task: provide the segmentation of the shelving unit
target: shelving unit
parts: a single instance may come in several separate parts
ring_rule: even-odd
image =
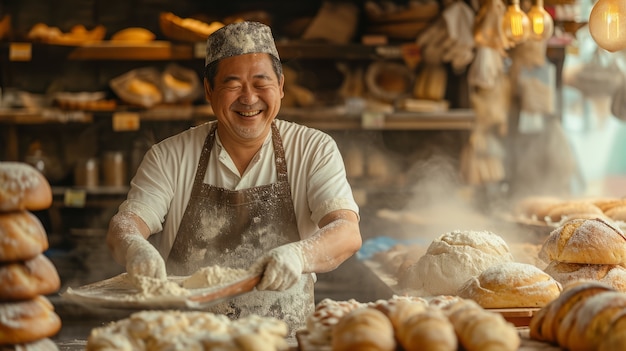
[[[0,123],[3,127],[0,138],[5,144],[5,160],[20,160],[20,137],[24,130],[32,127],[45,128],[49,125],[61,128],[65,125],[88,129],[91,125],[111,126],[118,114],[130,114],[137,119],[136,123],[139,130],[146,125],[156,126],[174,123],[182,127],[189,127],[215,118],[209,105],[201,104],[170,106],[166,105],[145,109],[122,105],[110,110],[65,110],[52,106],[24,109],[0,108]],[[0,43],[0,60],[5,70],[17,67],[16,72],[43,61],[69,64],[74,63],[87,65],[109,65],[116,62],[135,62],[141,64],[165,64],[169,62],[184,62],[193,67],[202,67],[205,51],[205,43],[188,43],[158,41],[142,45],[121,45],[108,42],[73,47],[35,43]],[[307,108],[282,108],[278,118],[295,122],[348,138],[376,133],[421,133],[442,132],[464,133],[473,127],[474,115],[472,109],[454,109],[446,112],[428,113],[409,112],[396,110],[392,112],[349,111],[346,106],[319,106]],[[370,45],[352,44],[342,45],[322,43],[292,42],[278,42],[277,46],[283,62],[333,60],[364,62],[379,60],[402,60],[402,44],[392,45]],[[51,211],[51,221],[55,231],[66,231],[62,213],[80,211],[90,212],[96,209],[116,208],[125,197],[127,189],[110,189],[105,187],[83,188],[66,184],[54,185],[54,205]],[[378,192],[375,198],[382,198],[384,194],[393,199],[408,195],[407,191],[389,186],[385,192]],[[367,193],[370,188],[380,190],[380,186],[368,187],[367,178],[355,180],[356,191]],[[77,197],[79,202],[72,203],[72,196]],[[3,74],[2,88],[6,83]],[[15,51],[20,49],[19,56]]]

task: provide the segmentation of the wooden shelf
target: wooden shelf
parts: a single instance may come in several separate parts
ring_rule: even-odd
[[[326,108],[311,109],[283,108],[277,118],[291,121],[322,130],[442,130],[462,130],[471,129],[474,124],[474,112],[470,109],[461,109],[444,112],[395,112],[382,114],[379,121],[375,124],[367,123],[361,115],[349,115],[341,108],[330,107]],[[53,124],[73,122],[78,123],[91,123],[97,118],[110,118],[115,112],[128,112],[127,110],[87,112],[79,111],[66,111],[54,108],[47,108],[42,110],[24,109],[8,109],[0,110],[0,123],[9,124]],[[136,111],[141,121],[207,121],[215,118],[209,106],[168,106]]]
[[[365,122],[361,115],[348,115],[327,110],[315,111],[299,109],[284,109],[279,116],[279,118],[306,125],[315,128],[325,130],[357,130],[361,129],[380,130],[466,130],[470,129],[474,126],[475,116],[473,110],[469,109],[461,109],[435,113],[427,112],[402,112],[384,113],[378,123],[370,124]]]

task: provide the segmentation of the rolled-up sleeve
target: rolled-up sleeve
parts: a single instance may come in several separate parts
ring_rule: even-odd
[[[309,200],[309,206],[312,211],[311,218],[316,224],[326,215],[331,212],[338,210],[353,210],[358,216],[359,212],[358,206],[354,200],[351,188],[346,177],[343,159],[335,142],[329,137],[325,137],[315,150],[315,157],[310,158],[311,162],[309,176],[309,185],[307,189],[307,197]]]
[[[120,211],[129,211],[139,216],[145,221],[149,228],[151,233],[156,233],[163,229],[162,225],[168,212],[174,192],[172,175],[176,173],[177,165],[162,154],[158,146],[153,146],[145,155],[136,174],[131,181],[131,186],[127,198],[120,206]]]

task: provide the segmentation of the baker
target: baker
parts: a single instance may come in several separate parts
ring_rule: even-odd
[[[258,22],[240,22],[225,26],[208,37],[206,49],[204,91],[217,119],[172,136],[155,145],[147,152],[131,182],[127,197],[110,221],[107,242],[116,261],[125,266],[129,275],[166,279],[167,275],[188,275],[205,266],[215,265],[263,271],[262,278],[254,291],[212,307],[211,311],[235,318],[251,314],[277,317],[287,322],[293,332],[302,326],[314,306],[313,288],[314,274],[333,270],[357,251],[361,244],[358,208],[347,180],[342,157],[334,140],[323,132],[276,118],[280,110],[284,81],[281,63],[270,28]]]

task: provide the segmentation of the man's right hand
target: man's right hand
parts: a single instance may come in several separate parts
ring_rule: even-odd
[[[153,278],[164,280],[167,279],[165,262],[155,247],[142,237],[137,237],[132,239],[132,241],[128,246],[126,253],[126,270],[131,277],[143,276]]]

